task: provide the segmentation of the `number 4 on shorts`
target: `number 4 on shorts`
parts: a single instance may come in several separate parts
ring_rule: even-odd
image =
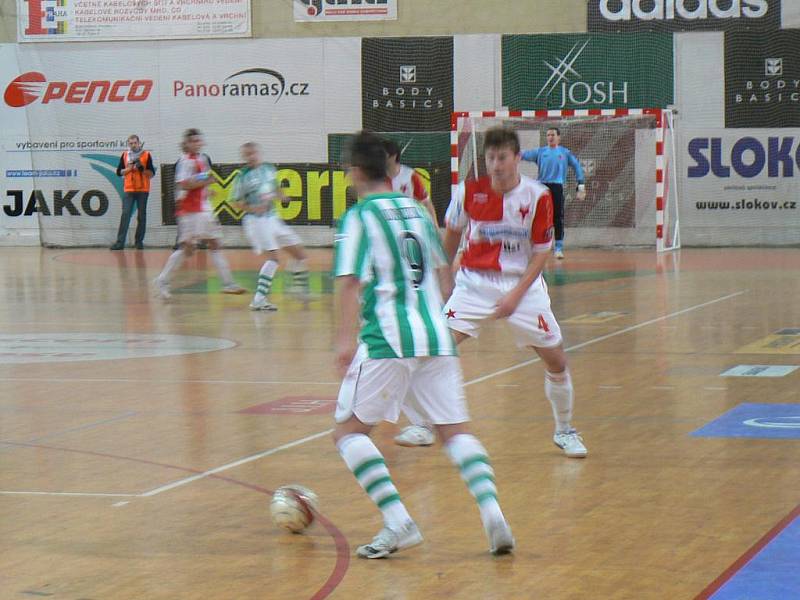
[[[549,328],[546,322],[541,314],[538,317],[538,323],[539,329],[540,329],[546,332],[549,332]]]

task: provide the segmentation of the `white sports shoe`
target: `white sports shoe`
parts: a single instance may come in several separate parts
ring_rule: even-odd
[[[500,555],[512,552],[515,546],[515,541],[510,527],[505,520],[501,520],[490,523],[486,531],[490,546],[490,552],[495,555]]]
[[[277,311],[277,306],[269,302],[265,298],[260,300],[253,300],[249,305],[250,310],[255,311]]]
[[[359,546],[356,551],[357,557],[373,559],[383,558],[397,551],[412,547],[421,543],[423,538],[414,521],[409,521],[400,528],[396,530],[385,527],[377,534],[369,544]]]
[[[418,446],[430,446],[435,442],[436,436],[434,432],[426,426],[416,425],[411,425],[402,429],[400,433],[394,438],[396,444],[409,447]]]
[[[564,253],[562,249],[556,249],[554,253],[555,258],[561,260],[559,259],[564,259]]]
[[[556,432],[553,437],[554,444],[562,449],[567,457],[574,458],[585,458],[588,452],[579,433],[574,428],[564,432]]]
[[[168,282],[163,281],[159,276],[153,282],[157,296],[164,300],[169,300],[172,296]]]
[[[242,287],[236,284],[227,284],[222,289],[222,293],[227,294],[239,295],[246,292],[245,288]]]

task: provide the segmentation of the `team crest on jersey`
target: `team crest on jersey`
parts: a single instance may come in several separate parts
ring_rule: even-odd
[[[530,212],[530,205],[526,205],[528,206],[522,206],[518,209],[521,216],[521,220],[524,222],[525,219]]]
[[[478,192],[473,194],[473,201],[476,203],[487,203],[488,201],[488,194]]]

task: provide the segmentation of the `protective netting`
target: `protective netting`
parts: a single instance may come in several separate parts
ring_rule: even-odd
[[[576,197],[577,183],[574,172],[570,168],[565,188],[565,222],[569,244],[580,246],[647,246],[656,244],[657,205],[661,205],[665,233],[677,231],[677,205],[674,186],[661,186],[664,175],[657,175],[657,166],[663,168],[672,161],[656,157],[661,148],[673,150],[671,130],[660,130],[659,110],[651,114],[601,115],[479,116],[459,116],[455,133],[458,156],[458,182],[485,174],[483,140],[486,130],[497,125],[517,130],[523,150],[547,145],[545,132],[552,127],[558,127],[561,135],[561,145],[571,150],[581,163],[586,180],[586,198],[579,202]],[[535,178],[539,175],[535,163],[521,162],[521,172]],[[656,145],[662,136],[668,140],[668,144]]]

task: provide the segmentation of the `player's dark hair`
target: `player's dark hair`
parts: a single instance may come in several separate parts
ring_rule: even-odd
[[[561,133],[560,134],[560,130],[558,127],[552,126],[554,127],[548,127],[547,131],[555,131],[558,136],[560,137]]]
[[[348,162],[351,167],[358,167],[364,174],[368,178],[373,181],[384,181],[387,177],[387,169],[386,162],[387,154],[385,149],[383,140],[375,134],[369,132],[361,131],[354,136],[350,143],[348,155]]]
[[[519,138],[515,130],[510,129],[500,126],[488,129],[485,133],[483,146],[484,152],[490,148],[498,149],[504,147],[510,148],[515,154],[519,154],[521,148]]]
[[[391,139],[385,138],[383,141],[384,148],[387,155],[390,157],[395,156],[399,161],[401,152],[399,145],[395,141]]]
[[[184,131],[183,138],[185,140],[187,140],[192,137],[202,135],[201,131],[199,129],[195,128],[190,128]]]

